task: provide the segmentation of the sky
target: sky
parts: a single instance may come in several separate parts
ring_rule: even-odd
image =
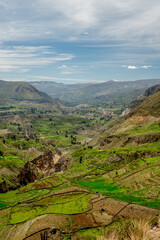
[[[120,81],[144,79],[160,78],[160,0],[154,0],[84,0],[29,0],[25,1],[19,0],[0,0],[0,79],[14,81],[53,81],[66,83],[91,82],[102,82],[110,80],[116,80]]]

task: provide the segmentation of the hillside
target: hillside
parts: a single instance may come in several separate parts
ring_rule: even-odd
[[[149,240],[160,239],[160,193],[159,189],[160,175],[160,138],[159,87],[155,87],[145,92],[143,99],[127,116],[119,117],[114,116],[110,121],[104,121],[102,126],[97,118],[98,113],[88,109],[88,115],[82,116],[80,111],[68,115],[57,115],[50,111],[29,111],[21,115],[17,114],[11,119],[6,116],[0,117],[1,128],[0,137],[0,239],[17,240],[68,240],[84,240],[91,239],[96,240],[105,239],[128,240],[133,239],[140,240],[144,239]]]
[[[123,146],[131,144],[132,145],[136,145],[138,141],[144,143],[148,141],[149,135],[147,138],[147,134],[151,134],[150,137],[150,141],[154,141],[154,138],[160,139],[159,133],[159,128],[160,106],[160,85],[156,85],[146,90],[143,96],[134,101],[129,105],[134,109],[129,108],[129,114],[125,117],[121,116],[116,120],[112,120],[105,125],[102,130],[102,133],[97,136],[91,140],[91,144],[97,144],[104,148],[108,146]],[[155,138],[151,135],[158,134]],[[132,107],[135,106],[137,107]]]
[[[101,83],[81,84],[60,84],[53,82],[31,82],[36,88],[44,91],[48,94],[53,97],[59,98],[61,100],[69,102],[85,102],[90,101],[100,96],[115,94],[120,94],[139,89],[146,89],[153,85],[160,84],[160,79],[144,79],[146,80],[126,81],[121,82],[113,81],[113,80]]]
[[[16,101],[25,100],[29,101],[46,102],[52,102],[52,99],[45,93],[38,90],[31,85],[27,83],[21,82],[8,82],[0,80],[0,100],[1,102],[7,100],[18,100]]]
[[[55,99],[53,99],[45,93],[38,90],[31,85],[27,83],[23,82],[12,82],[4,81],[0,80],[0,103],[1,107],[6,106],[16,105],[16,107],[21,105],[29,107],[33,107],[37,106],[41,108],[48,108],[55,109],[53,110],[60,112],[62,107],[63,109],[63,104],[59,101]]]
[[[136,115],[143,115],[141,116],[151,115],[156,117],[160,117],[160,91],[154,94],[138,105],[136,109],[135,109],[131,112],[130,112],[129,116]]]
[[[145,90],[144,88],[142,89],[138,89],[130,91],[128,91],[124,93],[118,93],[103,95],[96,97],[92,100],[91,99],[90,104],[94,104],[98,106],[104,106],[110,108],[119,108],[123,109],[127,107],[128,107],[129,104],[133,102],[133,100],[138,99],[136,98],[142,96]]]
[[[145,91],[144,95],[131,103],[130,108],[133,109],[135,109],[130,113],[129,117],[131,115],[139,114],[144,115],[148,115],[150,114],[154,116],[160,116],[160,85],[156,85],[152,87],[151,87]]]

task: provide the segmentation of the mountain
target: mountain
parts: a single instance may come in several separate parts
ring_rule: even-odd
[[[27,83],[21,82],[8,82],[0,80],[0,97],[1,101],[4,100],[18,100],[16,101],[23,100],[31,101],[33,100],[39,102],[52,102],[52,99],[45,93],[38,90],[31,85]]]
[[[50,81],[31,81],[33,82],[28,82],[36,88],[47,93],[50,96],[54,98],[61,98],[60,96],[66,93],[66,92],[73,91],[83,88],[84,88],[89,85],[92,85],[87,83],[68,84],[58,83]]]
[[[97,97],[100,96],[105,95],[116,94],[120,94],[139,89],[146,89],[154,85],[159,84],[160,84],[160,79],[143,79],[145,80],[127,81],[115,81],[113,80],[101,83],[81,84],[61,84],[53,82],[29,82],[38,89],[44,91],[48,94],[53,97],[59,98],[61,100],[71,102],[82,102],[91,101]]]
[[[90,103],[100,106],[103,106],[109,108],[118,108],[125,109],[129,104],[133,102],[133,100],[137,99],[138,97],[142,96],[145,90],[143,87],[142,89],[138,89],[130,91],[123,93],[117,93],[105,95],[100,95],[102,96],[95,97],[95,99],[91,100]]]
[[[62,105],[59,100],[53,99],[45,93],[38,90],[36,88],[29,84],[24,82],[12,82],[4,81],[0,80],[0,104],[3,105],[8,105],[18,103],[21,105],[32,105],[30,104],[42,105],[53,108],[58,109]]]

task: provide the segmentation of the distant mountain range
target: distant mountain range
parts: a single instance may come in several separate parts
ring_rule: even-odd
[[[127,81],[115,81],[113,80],[101,83],[79,84],[66,84],[46,81],[32,82],[28,82],[38,89],[45,92],[50,96],[64,101],[71,102],[79,102],[83,103],[88,101],[92,101],[93,99],[97,98],[97,101],[99,101],[97,97],[102,96],[104,96],[104,99],[107,95],[116,94],[120,94],[139,89],[144,89],[144,90],[154,85],[160,84],[160,79],[143,79],[145,80]]]

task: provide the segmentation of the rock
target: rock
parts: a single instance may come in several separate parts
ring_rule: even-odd
[[[0,184],[0,193],[6,193],[8,190],[8,188],[5,180],[1,183]]]
[[[18,180],[21,185],[26,185],[30,183],[35,181],[37,177],[36,176],[31,168],[31,163],[29,162],[27,162],[24,166],[20,173],[17,177]]]
[[[38,171],[39,172],[45,174],[50,170],[53,168],[54,168],[53,155],[54,154],[50,151],[46,154],[40,155],[40,156],[32,160],[32,163],[35,164]]]
[[[125,116],[128,115],[131,109],[129,107],[127,108],[122,112],[121,116]]]
[[[45,174],[43,175],[65,171],[68,167],[68,166],[70,159],[63,157],[61,151],[59,150],[55,150],[57,151],[53,154],[51,151],[46,154],[41,155],[33,160],[32,161],[33,164],[35,164],[38,171],[40,173]]]
[[[70,159],[67,158],[67,160],[65,157],[61,157],[61,159],[60,157],[58,161],[55,165],[55,172],[61,172],[67,170],[69,163]]]

